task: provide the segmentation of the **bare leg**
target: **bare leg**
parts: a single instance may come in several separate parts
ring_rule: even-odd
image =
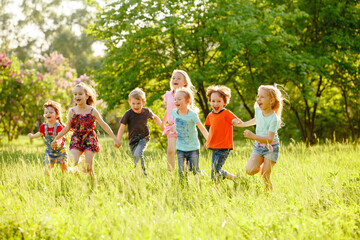
[[[86,169],[87,173],[89,173],[92,180],[95,180],[96,177],[93,170],[93,161],[95,153],[96,152],[88,151],[86,149],[85,154],[85,159]]]
[[[261,173],[261,175],[263,179],[265,186],[267,190],[272,190],[272,184],[270,178],[270,176],[273,166],[277,163],[270,160],[271,159],[264,158],[264,162],[263,167]]]
[[[71,160],[74,164],[76,166],[79,162],[80,157],[82,153],[83,152],[78,151],[80,150],[75,149],[71,149],[70,152],[70,156]]]
[[[236,179],[236,176],[228,172],[227,173],[225,178],[227,179],[234,180]]]
[[[51,163],[45,165],[45,176],[50,176],[51,173],[54,166],[54,164],[49,164]]]
[[[69,172],[77,174],[79,174],[79,170],[78,170],[77,166],[79,162],[80,157],[82,153],[83,152],[79,152],[81,151],[75,149],[71,149],[70,152],[70,162],[74,164],[75,166],[73,167],[69,167]]]
[[[60,168],[61,168],[63,174],[68,172],[69,170],[67,165],[65,164],[60,164]]]
[[[259,172],[260,171],[260,167],[261,165],[264,161],[264,157],[254,154],[252,155],[251,155],[246,167],[246,173],[249,175],[253,175]]]
[[[176,142],[177,138],[175,137],[171,137],[169,138],[168,139],[167,156],[167,162],[168,172],[171,173],[175,168],[175,160]]]

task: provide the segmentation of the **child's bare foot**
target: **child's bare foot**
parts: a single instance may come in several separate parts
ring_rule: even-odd
[[[79,176],[79,171],[77,166],[73,166],[75,167],[68,167],[68,172],[77,175],[75,176]]]

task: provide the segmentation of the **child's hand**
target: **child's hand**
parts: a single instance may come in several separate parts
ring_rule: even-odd
[[[172,132],[176,132],[176,125],[174,125],[172,126],[170,131]]]
[[[121,146],[121,139],[118,139],[118,137],[115,141],[115,147],[118,148]]]
[[[236,118],[235,117],[232,121],[232,125],[235,126],[240,127],[243,123],[240,119]]]
[[[55,149],[58,145],[57,140],[53,140],[55,141],[52,141],[51,146],[52,149]]]
[[[255,134],[251,131],[249,130],[245,130],[244,133],[244,137],[252,139],[253,138]]]
[[[31,139],[32,139],[34,135],[31,133],[30,132],[27,136]]]

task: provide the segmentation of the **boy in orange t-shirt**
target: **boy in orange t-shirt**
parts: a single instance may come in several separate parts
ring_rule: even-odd
[[[223,166],[230,152],[233,148],[233,128],[232,121],[237,118],[233,113],[225,108],[225,107],[229,102],[231,95],[231,90],[224,86],[210,86],[207,90],[207,96],[210,102],[212,108],[212,112],[207,116],[205,124],[206,126],[210,126],[208,139],[207,144],[207,148],[213,151],[212,156],[212,161],[211,178],[215,181],[219,177],[235,180],[236,176],[222,169],[222,165]]]

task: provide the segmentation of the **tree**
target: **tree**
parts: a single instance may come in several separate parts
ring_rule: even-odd
[[[316,1],[303,0],[288,5],[289,12],[298,9],[307,14],[302,17],[296,19],[296,23],[288,22],[287,31],[295,33],[301,43],[293,47],[293,64],[291,64],[291,68],[295,74],[289,80],[292,91],[292,100],[297,103],[290,106],[297,120],[302,134],[302,138],[309,144],[315,143],[316,123],[318,118],[319,104],[326,94],[327,89],[330,92],[332,86],[337,85],[342,82],[338,78],[334,77],[334,69],[343,69],[345,73],[352,74],[352,78],[356,78],[356,71],[352,71],[354,65],[348,65],[346,70],[345,59],[356,59],[359,48],[359,38],[358,33],[360,7],[355,1],[316,0]],[[346,87],[351,86],[350,82],[343,82]]]
[[[169,80],[173,69],[179,68],[188,72],[197,90],[196,101],[205,116],[210,112],[207,102],[206,87],[213,84],[222,84],[233,85],[251,116],[253,112],[244,98],[249,96],[253,99],[256,94],[257,87],[262,83],[274,64],[266,68],[262,66],[264,58],[269,63],[272,59],[266,59],[275,52],[272,48],[278,39],[270,26],[276,27],[273,22],[278,12],[264,14],[251,4],[246,1],[193,1],[184,3],[176,1],[130,1],[125,3],[115,2],[98,15],[98,20],[91,28],[91,33],[98,39],[102,39],[109,50],[104,62],[103,68],[99,71],[97,77],[101,94],[111,107],[123,100],[127,93],[137,86],[142,87],[155,98],[159,98],[169,86]],[[286,41],[288,36],[282,35],[280,46]],[[271,29],[265,33],[260,33],[267,28]],[[243,97],[242,91],[249,94]],[[252,19],[256,15],[256,20]]]
[[[318,124],[319,119],[326,119],[326,110],[334,110],[337,117],[346,119],[349,126],[356,130],[356,109],[344,98],[350,94],[356,97],[358,85],[358,71],[354,71],[358,65],[359,38],[358,34],[359,18],[359,5],[354,1],[317,0],[285,1],[281,0],[239,1],[210,0],[185,2],[152,0],[146,1],[133,0],[125,2],[115,2],[109,5],[98,15],[96,23],[89,30],[96,38],[104,41],[108,51],[102,67],[96,77],[101,95],[111,108],[126,99],[127,94],[135,87],[141,87],[154,99],[158,99],[169,87],[169,80],[172,70],[179,68],[188,72],[197,90],[196,101],[205,117],[210,111],[205,94],[207,86],[215,84],[224,84],[232,88],[236,100],[241,102],[241,115],[253,116],[252,105],[260,85],[278,83],[283,84],[290,97],[292,113],[284,115],[288,137],[298,136],[309,144],[315,143],[315,135],[331,137],[335,116],[331,121],[323,122],[329,125]],[[340,109],[326,106],[322,101],[331,101],[341,96],[348,114]],[[338,82],[340,76],[347,80]]]
[[[6,10],[17,5],[12,1],[1,0],[2,2],[0,10],[2,12],[0,20],[2,24],[0,32],[0,39],[3,51],[6,51],[11,56],[15,56],[22,61],[33,58],[38,59],[42,56],[47,55],[55,51],[59,52],[69,59],[69,63],[76,68],[78,73],[81,75],[94,69],[98,68],[100,59],[93,57],[93,51],[92,46],[95,41],[84,30],[93,19],[96,5],[92,5],[85,0],[77,0],[63,1],[53,0],[49,1],[43,0],[22,0],[19,6],[19,12],[15,14]],[[76,8],[72,6],[81,6]]]
[[[43,109],[42,108],[43,104],[49,99],[57,101],[65,108],[69,107],[71,102],[72,91],[74,84],[73,78],[76,78],[76,70],[71,68],[64,57],[56,52],[38,62],[31,60],[24,63],[14,57],[11,62],[8,56],[4,53],[1,58],[0,77],[0,130],[6,134],[9,141],[16,139],[25,129],[32,130],[37,122],[42,122]]]

